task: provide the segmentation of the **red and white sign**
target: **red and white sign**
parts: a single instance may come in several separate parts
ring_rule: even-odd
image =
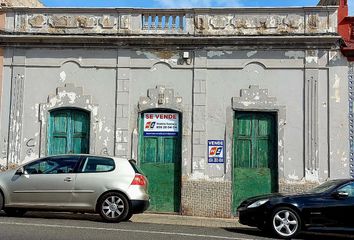
[[[144,113],[144,136],[177,136],[179,131],[179,114],[177,113]]]

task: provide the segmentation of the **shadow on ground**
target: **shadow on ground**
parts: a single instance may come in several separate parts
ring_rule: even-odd
[[[296,237],[296,239],[303,240],[339,240],[354,239],[354,237],[352,233],[331,233],[309,232],[303,232]],[[267,239],[276,239],[271,233],[263,232],[255,228],[251,228],[247,227],[245,228],[238,227],[236,228],[223,228],[227,231],[251,236],[264,238]]]
[[[98,222],[102,222],[102,221],[101,217],[97,214],[80,213],[60,212],[40,212],[30,211],[20,218],[28,218],[49,219],[57,219],[76,220],[93,221]],[[0,211],[0,218],[5,217],[9,217],[2,211]]]

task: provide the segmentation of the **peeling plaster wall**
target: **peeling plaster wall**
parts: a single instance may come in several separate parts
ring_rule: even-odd
[[[97,111],[98,120],[91,119],[91,123],[97,124],[97,138],[93,147],[91,153],[106,155],[114,155],[114,143],[115,113],[114,109],[116,81],[116,51],[111,51],[105,55],[102,51],[88,50],[67,50],[27,49],[25,52],[26,61],[25,66],[21,66],[25,71],[25,78],[23,90],[23,115],[21,145],[21,155],[14,158],[21,162],[25,162],[40,156],[40,152],[47,152],[46,149],[40,149],[40,146],[45,146],[41,141],[41,134],[43,134],[40,121],[39,112],[40,104],[47,103],[49,95],[56,95],[56,88],[62,87],[66,84],[72,84],[76,87],[82,87],[83,91],[83,95],[91,96],[93,103],[98,106]],[[70,95],[69,103],[72,107],[76,107],[77,96]],[[6,68],[7,69],[11,68],[11,64],[8,60]],[[7,75],[4,79],[11,79],[11,75]]]
[[[12,76],[11,69],[8,67],[4,66],[3,73],[2,89],[1,104],[0,111],[1,109],[0,134],[0,164],[5,165],[7,164],[8,142],[9,126],[10,103],[11,91],[11,74]],[[9,50],[6,50],[4,54],[4,62],[9,61],[8,54]]]
[[[232,124],[233,114],[230,108],[230,98],[239,96],[241,89],[247,89],[251,85],[259,85],[260,88],[268,90],[270,96],[277,99],[278,104],[286,107],[286,124],[284,128],[284,138],[278,140],[284,147],[283,156],[278,157],[279,169],[279,178],[289,183],[303,180],[311,182],[322,182],[329,178],[348,177],[348,141],[346,136],[348,132],[346,111],[347,87],[345,83],[347,67],[339,52],[330,52],[321,50],[316,52],[296,51],[274,51],[270,54],[266,51],[209,51],[207,62],[208,67],[206,84],[207,94],[207,110],[206,115],[207,127],[206,131],[207,139],[225,139],[227,150],[225,167],[221,164],[206,164],[206,161],[201,163],[206,165],[204,174],[215,179],[223,178],[231,179],[232,161]],[[318,138],[312,142],[306,143],[305,138],[309,133],[311,138]],[[306,86],[311,77],[315,85],[310,87]],[[305,148],[309,148],[310,156],[305,155]],[[307,95],[306,91],[316,91],[311,95]],[[307,104],[312,104],[311,109],[307,108]],[[307,72],[305,76],[304,66]],[[312,126],[306,125],[311,122]],[[327,63],[330,56],[331,61]],[[311,118],[306,116],[310,114]]]
[[[124,156],[138,158],[138,102],[141,97],[146,97],[148,89],[152,89],[159,85],[174,90],[174,94],[182,99],[183,113],[183,176],[195,180],[231,180],[232,162],[232,142],[233,112],[230,99],[240,96],[241,89],[248,89],[250,85],[256,85],[260,88],[268,90],[269,97],[276,97],[277,104],[286,108],[286,115],[283,139],[279,139],[278,143],[283,152],[278,158],[280,178],[289,181],[305,180],[320,182],[328,178],[347,177],[349,170],[347,135],[348,131],[347,118],[341,113],[347,111],[346,104],[347,92],[345,81],[347,74],[346,62],[337,52],[317,51],[312,52],[300,51],[274,51],[270,54],[263,50],[231,50],[223,51],[219,50],[195,51],[195,65],[179,62],[182,51],[125,50],[120,52],[112,49],[100,50],[74,49],[28,49],[15,51],[7,50],[5,56],[3,106],[9,106],[10,81],[20,69],[24,73],[23,96],[21,138],[20,156],[14,157],[20,161],[27,161],[40,155],[41,130],[39,120],[39,105],[47,102],[49,95],[55,95],[57,88],[69,84],[83,88],[83,95],[92,96],[92,102],[98,106],[97,134],[93,153]],[[306,144],[306,113],[306,76],[317,76],[316,84],[318,91],[314,97],[317,116],[313,121],[317,119],[318,139],[312,153],[318,160],[318,166],[311,170],[307,169]],[[207,139],[216,139],[225,140],[226,149],[225,164],[207,164]],[[6,162],[9,121],[9,108],[4,107],[2,118],[1,136],[4,141],[1,145],[2,161]],[[21,53],[24,57],[23,64],[12,60],[12,56]],[[117,115],[122,114],[122,118],[115,119],[115,104],[118,104]],[[195,131],[192,135],[192,117],[193,113]],[[116,102],[116,87],[119,95]],[[124,127],[118,125],[125,121]]]
[[[241,89],[248,89],[250,85],[257,85],[262,89],[267,89],[270,97],[276,97],[278,105],[285,106],[286,110],[286,124],[284,128],[284,139],[279,139],[279,144],[284,145],[284,155],[282,159],[279,159],[280,177],[284,177],[295,181],[304,178],[303,145],[304,132],[303,119],[303,86],[304,88],[303,70],[299,68],[289,69],[289,66],[296,65],[296,62],[301,59],[292,59],[294,64],[289,63],[289,58],[285,56],[286,52],[277,52],[270,54],[260,51],[256,54],[251,56],[250,63],[244,67],[247,58],[241,60],[239,56],[247,55],[247,52],[236,52],[231,55],[233,58],[224,60],[220,60],[218,64],[224,63],[228,66],[234,66],[234,70],[232,68],[221,70],[216,69],[208,71],[207,90],[208,96],[207,103],[207,139],[225,139],[228,147],[226,154],[227,159],[225,168],[219,164],[213,165],[209,164],[206,173],[211,176],[218,177],[224,176],[231,181],[232,161],[233,157],[232,144],[233,139],[232,135],[234,111],[231,108],[231,102],[228,100],[234,97],[239,97]],[[215,59],[207,59],[212,63]],[[263,109],[257,109],[259,112]]]
[[[330,135],[329,133],[330,141],[330,159],[329,166],[330,166],[329,173],[331,178],[338,178],[349,177],[350,168],[349,159],[349,151],[348,147],[349,145],[348,138],[349,134],[348,121],[348,69],[348,63],[346,58],[339,53],[332,52],[330,55],[329,68],[328,74],[329,78],[329,121]]]

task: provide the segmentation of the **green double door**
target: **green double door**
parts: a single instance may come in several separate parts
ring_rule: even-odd
[[[74,109],[64,109],[50,112],[50,115],[48,131],[48,155],[65,154],[72,154],[89,153],[89,138],[90,120],[90,116],[88,112]]]
[[[236,112],[234,122],[234,131],[233,162],[233,211],[235,212],[239,204],[244,200],[249,197],[267,193],[276,192],[278,187],[278,178],[277,174],[278,170],[277,161],[277,150],[276,115],[271,113],[243,112]]]
[[[141,116],[140,124],[139,159],[141,169],[147,177],[149,182],[148,191],[151,198],[149,211],[157,212],[180,212],[181,186],[181,135],[179,132],[177,136],[144,136],[144,129],[143,116]]]

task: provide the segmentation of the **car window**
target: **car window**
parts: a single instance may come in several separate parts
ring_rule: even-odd
[[[332,181],[328,181],[306,192],[309,193],[323,193],[327,191],[335,188],[341,181],[339,180],[330,180]]]
[[[354,182],[352,183],[351,183],[347,185],[346,185],[338,190],[338,192],[344,192],[348,193],[349,198],[350,197],[354,197]]]
[[[63,156],[65,157],[51,157],[39,160],[31,163],[25,166],[24,169],[27,174],[53,174],[74,173],[80,159],[77,157]]]
[[[98,172],[106,172],[114,170],[115,166],[114,160],[110,158],[98,157],[87,157],[82,165],[82,169],[81,172],[89,173]]]

